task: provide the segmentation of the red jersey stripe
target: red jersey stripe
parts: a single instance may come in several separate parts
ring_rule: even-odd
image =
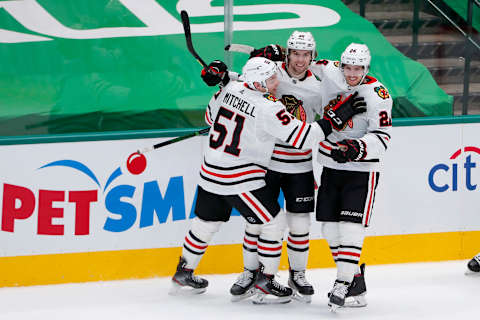
[[[206,173],[220,178],[234,178],[250,174],[259,173],[266,173],[266,171],[261,169],[258,169],[241,172],[233,174],[221,174],[212,172],[205,169],[203,165],[202,165],[201,169]]]
[[[332,147],[327,146],[327,145],[322,142],[318,143],[324,148],[328,150],[332,150]]]
[[[306,123],[304,121],[302,125],[302,126],[293,143],[293,146],[297,146],[296,145],[305,127]]]
[[[270,222],[270,219],[261,209],[246,193],[242,193],[242,194],[247,200],[251,204],[252,204],[257,211],[257,212],[261,214],[262,216],[266,221],[266,222]]]
[[[291,156],[300,155],[307,155],[311,153],[313,151],[309,150],[305,152],[288,152],[284,151],[274,150],[273,152],[274,154],[287,155],[293,155]]]

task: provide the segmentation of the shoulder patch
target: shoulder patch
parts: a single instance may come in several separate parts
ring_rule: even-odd
[[[334,66],[338,68],[340,64],[340,61],[335,61],[334,64]]]
[[[272,95],[267,93],[267,94],[262,95],[268,100],[275,102],[279,101],[278,100],[275,96]]]
[[[327,60],[324,59],[316,61],[317,62],[314,64],[320,65],[318,64],[325,65],[326,65],[330,62]]]
[[[381,86],[377,86],[379,87],[374,87],[374,91],[378,94],[379,97],[385,100],[386,99],[390,97],[388,90],[385,87]]]

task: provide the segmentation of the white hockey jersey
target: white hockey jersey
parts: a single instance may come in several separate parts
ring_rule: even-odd
[[[199,185],[206,190],[220,195],[231,195],[257,189],[265,186],[265,175],[274,147],[277,138],[297,148],[311,148],[324,139],[324,133],[317,123],[308,124],[297,119],[289,113],[281,102],[272,96],[250,88],[243,82],[231,81],[212,97],[206,111],[207,122],[212,124],[209,132],[208,143],[204,150],[203,161],[200,171]]]
[[[308,70],[304,78],[300,79],[293,78],[287,73],[285,62],[276,62],[280,71],[278,76],[279,82],[276,94],[276,97],[282,101],[288,111],[298,119],[310,123],[314,121],[317,114],[323,114],[322,95],[324,91],[323,84],[312,72]],[[286,173],[300,173],[312,171],[312,149],[306,149],[299,150],[277,139],[271,160],[268,168],[275,171]]]
[[[341,170],[369,172],[372,171],[381,171],[380,161],[388,147],[390,139],[390,131],[392,124],[391,116],[392,100],[387,89],[377,80],[370,76],[366,76],[362,84],[351,88],[346,82],[339,66],[339,61],[324,60],[320,60],[312,64],[310,70],[323,80],[327,96],[326,96],[328,104],[323,109],[334,106],[341,98],[341,101],[358,90],[358,96],[364,97],[367,107],[367,112],[354,116],[343,131],[339,131],[333,130],[326,141],[320,142],[319,147],[319,152],[317,160],[320,165],[331,168]],[[336,142],[346,139],[360,139],[366,147],[366,157],[362,160],[342,164],[335,161],[330,157],[331,150],[336,147]]]

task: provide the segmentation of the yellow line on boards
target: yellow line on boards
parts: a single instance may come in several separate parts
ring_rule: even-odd
[[[158,249],[147,249],[108,251],[8,257],[0,257],[0,287],[38,285],[107,280],[134,279],[169,276],[173,275],[181,252],[181,248],[160,248]],[[362,260],[368,265],[469,259],[480,251],[480,231],[454,232],[400,235],[374,236],[365,238]],[[214,274],[237,273],[243,271],[242,250],[242,244],[210,245],[196,272],[200,274]],[[326,241],[322,239],[310,241],[310,250],[308,268],[326,268],[335,266]],[[288,269],[285,242],[279,269]]]

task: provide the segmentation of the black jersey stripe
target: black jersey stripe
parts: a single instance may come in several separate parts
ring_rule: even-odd
[[[294,134],[298,129],[299,126],[297,125],[293,131],[291,133],[287,139],[286,142],[289,143]]]
[[[387,150],[387,146],[385,142],[384,142],[382,137],[378,134],[375,134],[375,135],[381,142],[385,149],[386,150]]]
[[[381,134],[386,135],[390,140],[391,138],[391,136],[387,133],[383,131],[378,130],[374,130],[369,132],[376,134]]]
[[[258,167],[262,169],[267,170],[267,168],[263,166],[253,163],[249,163],[241,165],[230,167],[223,167],[210,164],[204,159],[204,164],[208,167],[213,169],[229,171],[227,170],[234,170],[244,168],[251,166]]]
[[[299,147],[301,149],[302,149],[308,135],[311,129],[311,125],[308,125],[308,128],[304,135],[303,139]]]
[[[329,157],[331,157],[331,155],[327,153],[320,149],[319,148],[318,152],[323,155]]]
[[[252,181],[257,180],[264,180],[264,176],[254,177],[246,179],[233,181],[231,182],[224,182],[215,180],[207,177],[200,173],[201,178],[209,182],[214,183],[220,185],[230,186],[231,185],[236,185]]]
[[[276,144],[275,143],[275,147],[279,147],[287,149],[299,149],[290,145]]]
[[[273,157],[271,159],[272,161],[276,161],[286,163],[296,163],[307,162],[312,160],[312,158],[310,155],[308,158],[298,159],[284,159]]]

